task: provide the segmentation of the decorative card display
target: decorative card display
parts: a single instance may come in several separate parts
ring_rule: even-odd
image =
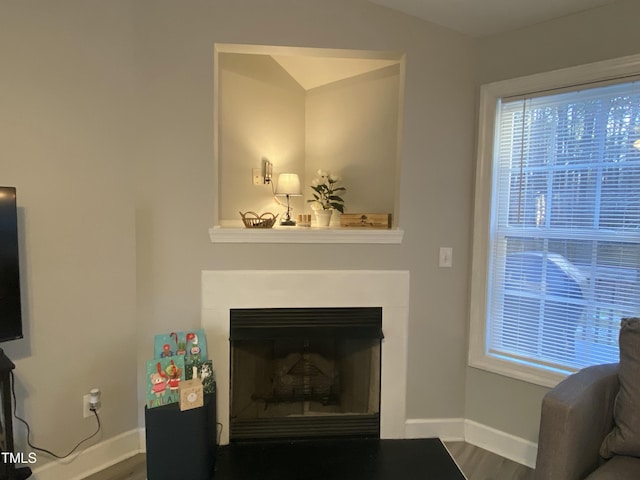
[[[196,361],[185,363],[185,379],[190,380],[194,378],[194,374],[202,383],[204,394],[214,393],[215,389],[215,380],[212,360],[208,360],[204,361],[200,360],[194,360]]]
[[[185,380],[185,369],[184,356],[170,356],[147,361],[146,368],[147,387],[146,396],[147,400],[146,404],[147,408],[153,408],[177,402],[179,401],[179,388],[180,382]]]
[[[179,390],[180,396],[179,407],[181,411],[183,411],[201,407],[204,405],[203,386],[201,382],[197,379],[186,380],[181,382]]]
[[[154,358],[159,359],[174,356],[183,356],[186,362],[192,362],[198,360],[204,360],[208,359],[207,352],[206,337],[203,329],[195,329],[190,331],[180,332],[174,332],[156,335],[154,339]]]

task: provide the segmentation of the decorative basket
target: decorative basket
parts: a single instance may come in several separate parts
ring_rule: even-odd
[[[273,213],[267,212],[260,215],[254,212],[249,211],[245,213],[239,212],[242,218],[244,224],[246,228],[272,228],[275,223],[278,216],[277,213],[275,216]]]

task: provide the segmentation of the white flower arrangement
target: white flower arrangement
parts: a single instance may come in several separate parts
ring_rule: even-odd
[[[345,192],[347,188],[335,185],[341,181],[341,177],[334,175],[327,171],[319,169],[317,173],[319,177],[313,180],[310,187],[314,191],[313,196],[314,198],[307,201],[313,210],[328,210],[335,209],[344,214],[344,200],[338,193]]]

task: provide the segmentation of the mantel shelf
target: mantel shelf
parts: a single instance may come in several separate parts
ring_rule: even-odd
[[[346,244],[402,244],[404,230],[398,228],[390,229],[367,229],[353,228],[281,227],[269,229],[250,229],[242,227],[225,227],[215,226],[209,229],[210,238],[212,243],[300,243],[321,244],[325,243]]]

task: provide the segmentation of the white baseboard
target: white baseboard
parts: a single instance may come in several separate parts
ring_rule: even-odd
[[[464,441],[464,424],[465,420],[462,418],[444,418],[442,419],[408,419],[405,424],[406,438],[430,438],[437,437],[444,441]]]
[[[537,451],[537,444],[535,443],[470,420],[465,420],[465,441],[479,447],[492,452],[521,464],[525,465],[531,468],[535,467]]]
[[[34,480],[57,480],[61,479],[74,480],[80,480],[140,453],[140,430],[144,434],[144,429],[134,429],[101,442],[63,460],[52,461],[40,467],[35,464],[32,470]]]
[[[439,419],[408,419],[405,423],[405,438],[430,438],[437,437],[444,441],[464,441],[534,469],[538,444],[473,421],[462,418],[441,418]],[[34,480],[58,480],[62,478],[70,480],[80,480],[133,456],[146,451],[145,428],[138,428],[101,442],[73,455],[67,459],[54,461],[40,467],[32,468]]]
[[[461,418],[446,418],[442,419],[407,419],[406,424],[406,438],[425,438],[438,437],[444,441],[464,441],[531,468],[535,467],[537,444],[529,441],[470,420]]]
[[[143,453],[146,453],[146,431],[144,427],[142,427],[138,429],[139,441],[139,451]]]

